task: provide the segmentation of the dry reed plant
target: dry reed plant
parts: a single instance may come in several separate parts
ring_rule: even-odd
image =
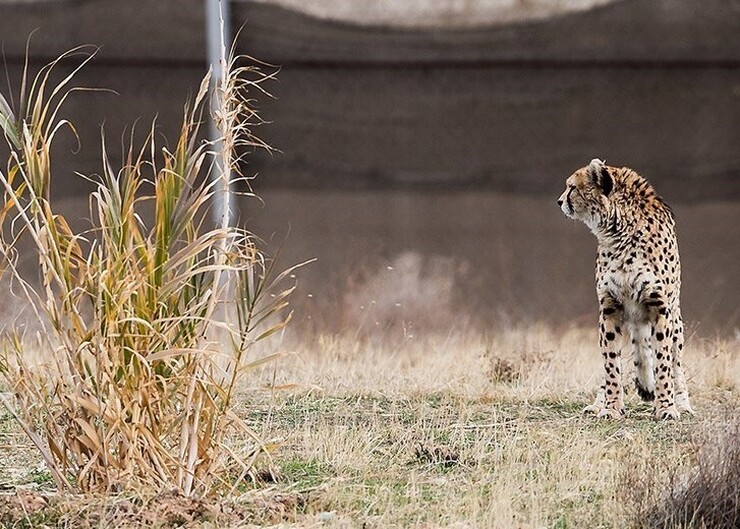
[[[249,355],[252,345],[282,329],[287,322],[286,308],[292,288],[280,286],[291,270],[279,274],[249,232],[224,223],[210,228],[207,218],[210,200],[233,171],[239,179],[239,152],[265,145],[251,133],[261,121],[249,98],[271,74],[263,74],[259,65],[238,66],[239,58],[223,59],[225,75],[210,95],[219,136],[216,142],[204,142],[199,134],[209,93],[210,74],[205,77],[192,104],[186,107],[178,141],[173,150],[156,145],[154,130],[141,148],[130,147],[122,168],[114,168],[103,150],[103,169],[90,200],[93,225],[86,233],[74,233],[50,200],[52,142],[63,128],[75,129],[61,115],[61,106],[74,90],[73,76],[92,56],[54,86],[51,79],[60,60],[68,61],[84,50],[76,49],[48,65],[27,85],[27,64],[17,110],[0,95],[0,124],[10,152],[6,170],[0,172],[4,200],[0,214],[2,263],[40,320],[41,362],[31,361],[28,344],[18,331],[6,333],[0,369],[15,398],[3,397],[3,402],[42,456],[58,489],[90,492],[140,488],[155,490],[176,488],[186,495],[203,495],[215,488],[230,487],[228,473],[245,474],[262,447],[261,441],[233,411],[234,392],[249,371],[272,358]],[[32,238],[42,279],[39,287],[16,269],[16,246],[21,237]],[[227,432],[240,428],[252,441],[236,450],[225,443]],[[154,223],[146,227],[139,213],[145,201],[154,203]]]

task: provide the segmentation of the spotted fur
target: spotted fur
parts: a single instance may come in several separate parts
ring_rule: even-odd
[[[656,419],[677,419],[681,411],[692,413],[682,362],[684,331],[679,304],[681,275],[674,216],[670,208],[655,192],[652,186],[632,169],[607,166],[601,160],[596,159],[567,178],[565,190],[557,202],[566,216],[584,222],[597,238],[596,288],[599,302],[599,340],[605,368],[605,380],[593,404],[583,411],[603,417],[621,418],[625,413],[621,358],[625,351],[633,351],[637,391],[641,398],[654,401],[654,415]]]

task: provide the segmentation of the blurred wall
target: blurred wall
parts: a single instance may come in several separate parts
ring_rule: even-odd
[[[649,178],[677,212],[684,269],[684,306],[691,328],[708,332],[740,328],[740,240],[740,38],[740,0],[617,0],[610,2],[531,0],[521,6],[574,6],[544,17],[542,10],[481,10],[480,17],[465,15],[464,4],[506,8],[514,2],[414,0],[460,7],[448,17],[415,18],[396,10],[367,15],[328,12],[324,3],[301,3],[303,11],[287,10],[293,0],[233,2],[233,30],[246,24],[239,37],[238,50],[282,67],[270,88],[276,99],[257,98],[268,124],[258,134],[283,152],[249,157],[264,204],[241,202],[241,220],[284,252],[285,263],[318,256],[318,262],[300,272],[300,315],[351,328],[351,313],[379,304],[389,308],[384,321],[436,320],[428,314],[473,315],[479,323],[526,319],[593,322],[596,312],[592,273],[595,243],[586,228],[564,219],[554,202],[568,173],[597,156],[614,165],[630,165]],[[75,123],[82,147],[78,153],[71,133],[59,137],[56,148],[54,193],[65,198],[63,210],[84,225],[87,184],[73,172],[94,173],[100,166],[100,128],[103,124],[114,165],[120,158],[122,139],[137,118],[136,133],[141,137],[156,116],[159,136],[175,138],[185,97],[194,93],[205,71],[203,5],[197,0],[117,2],[109,0],[60,0],[19,2],[0,0],[0,34],[12,87],[18,87],[29,33],[32,70],[80,43],[101,46],[95,59],[78,77],[79,85],[116,90],[72,95],[65,113]],[[405,312],[410,305],[430,308],[426,315]],[[60,74],[70,71],[78,60],[62,64]],[[383,0],[362,4],[367,11]]]
[[[740,0],[619,0],[583,10],[590,2],[569,2],[582,9],[554,16],[494,24],[491,8],[479,20],[426,27],[371,26],[317,18],[270,3],[239,1],[233,5],[234,31],[246,23],[239,39],[239,50],[282,67],[278,81],[270,87],[277,100],[261,100],[263,114],[275,124],[263,129],[263,137],[284,153],[274,157],[259,155],[253,159],[254,170],[269,173],[258,185],[265,187],[336,189],[486,189],[533,193],[555,193],[564,175],[596,156],[618,165],[631,165],[651,178],[670,200],[740,198],[740,38]],[[35,66],[80,43],[101,46],[96,59],[80,78],[85,85],[111,88],[119,93],[75,97],[70,110],[85,146],[78,155],[60,159],[60,173],[91,172],[97,169],[99,125],[105,122],[108,139],[117,142],[126,124],[139,117],[143,128],[156,114],[163,133],[173,136],[184,97],[195,90],[204,70],[203,5],[197,0],[118,2],[108,0],[13,2],[0,2],[0,38],[16,85],[29,33],[38,28],[31,40],[31,57]],[[78,181],[73,177],[58,188],[75,193]],[[505,7],[512,3],[499,0],[481,5]],[[558,3],[538,0],[523,5],[545,6]],[[72,140],[60,150],[68,153]]]

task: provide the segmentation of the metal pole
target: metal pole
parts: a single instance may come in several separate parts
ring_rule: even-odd
[[[207,59],[212,69],[212,88],[219,86],[224,76],[225,63],[231,48],[230,0],[205,0],[205,6]],[[212,219],[215,226],[230,226],[233,207],[233,197],[231,179],[230,174],[223,184],[216,189],[212,211]],[[215,152],[219,152],[221,147],[219,131],[213,119],[210,119],[210,134]],[[229,171],[229,168],[220,168],[217,161],[216,169],[212,174],[214,178],[219,178],[219,171]],[[212,90],[214,97],[218,97],[218,90]],[[216,101],[214,105],[219,106],[220,102]]]

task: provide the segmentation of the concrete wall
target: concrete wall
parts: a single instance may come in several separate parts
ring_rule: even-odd
[[[615,164],[630,165],[644,173],[672,200],[740,198],[740,88],[740,0],[623,0],[550,18],[487,26],[469,24],[425,28],[377,27],[317,18],[270,4],[241,1],[234,4],[234,29],[247,22],[239,40],[240,50],[283,67],[278,80],[271,88],[277,100],[260,102],[266,118],[275,122],[261,134],[284,154],[253,158],[253,170],[265,174],[260,186],[323,189],[483,189],[553,194],[565,174],[596,156]],[[184,97],[193,92],[204,70],[202,4],[196,0],[123,2],[63,1],[0,4],[0,32],[13,79],[18,77],[28,34],[36,27],[30,50],[36,63],[82,43],[101,45],[97,59],[80,79],[84,84],[115,89],[120,95],[77,96],[68,109],[81,134],[84,149],[75,156],[66,156],[72,142],[60,144],[59,175],[94,171],[99,165],[97,148],[100,123],[105,123],[108,138],[117,142],[126,125],[139,117],[144,124],[157,114],[162,133],[173,136]],[[58,186],[65,192],[79,192],[77,181]]]
[[[318,261],[300,273],[299,316],[326,324],[329,331],[352,325],[351,313],[384,295],[388,321],[405,323],[417,317],[404,311],[415,303],[431,308],[424,317],[444,324],[439,311],[488,324],[524,319],[594,324],[596,310],[592,272],[595,242],[585,228],[563,218],[554,202],[568,173],[595,157],[634,167],[648,177],[676,211],[684,266],[684,309],[690,328],[704,334],[740,327],[740,248],[737,243],[740,181],[740,0],[623,0],[550,18],[484,25],[477,23],[375,26],[314,17],[270,4],[237,1],[234,6],[234,30],[246,21],[238,49],[281,66],[279,80],[270,87],[277,99],[258,98],[263,115],[272,122],[259,133],[283,153],[253,156],[246,172],[260,172],[255,184],[266,204],[242,203],[241,221],[276,247],[283,246],[285,264],[317,256]],[[76,123],[82,147],[76,155],[74,137],[61,135],[56,146],[54,193],[65,197],[62,210],[78,226],[87,226],[87,184],[73,172],[92,173],[100,168],[100,126],[104,123],[113,162],[119,159],[121,137],[136,119],[140,136],[156,115],[160,135],[175,138],[184,99],[195,91],[205,70],[202,4],[198,0],[120,2],[55,0],[48,2],[0,4],[0,33],[12,81],[20,78],[27,35],[37,27],[31,43],[32,68],[74,46],[86,43],[101,45],[97,58],[77,78],[80,85],[111,88],[118,93],[76,94],[67,101],[66,116]],[[451,277],[455,299],[435,299],[442,285]],[[399,281],[389,271],[414,265]],[[385,292],[373,293],[372,284],[389,285]],[[60,66],[60,75],[74,67],[73,61]],[[24,262],[33,273],[34,260],[26,255]],[[416,301],[400,294],[415,289]]]

